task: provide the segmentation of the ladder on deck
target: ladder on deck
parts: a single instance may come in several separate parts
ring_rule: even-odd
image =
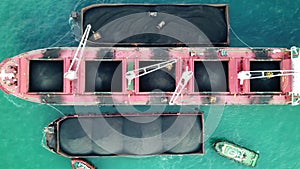
[[[72,61],[68,70],[64,75],[64,78],[71,80],[74,80],[78,78],[77,71],[78,73],[79,66],[82,59],[84,50],[86,45],[87,40],[89,36],[89,33],[91,29],[91,25],[89,23],[86,28],[84,33],[79,44],[75,54],[73,57]],[[75,66],[75,70],[74,68]]]

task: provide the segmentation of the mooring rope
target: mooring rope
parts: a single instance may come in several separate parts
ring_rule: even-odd
[[[76,11],[82,0],[79,0],[75,5],[73,11]]]
[[[56,153],[52,151],[47,147],[45,143],[46,143],[46,134],[43,130],[42,134],[43,132],[43,136],[41,140],[41,146],[50,152],[54,154],[56,154]]]
[[[61,115],[66,116],[66,115],[61,112],[63,111],[61,111],[55,107],[49,104],[45,104],[48,106],[52,108],[61,114]]]
[[[235,32],[232,27],[233,26],[229,26],[230,29],[234,36],[242,43],[246,46],[251,49],[253,49],[253,48],[240,38]]]
[[[70,30],[66,33],[64,34],[66,35],[64,35],[58,40],[48,47],[53,47],[65,38],[66,38],[69,33],[71,33],[71,30]]]

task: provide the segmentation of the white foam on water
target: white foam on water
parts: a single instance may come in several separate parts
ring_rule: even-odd
[[[4,94],[4,96],[6,99],[7,100],[15,106],[21,108],[19,107],[23,107],[23,105],[19,104],[14,101],[14,99],[15,97],[13,96],[6,94]],[[14,97],[13,99],[12,97],[13,97]]]

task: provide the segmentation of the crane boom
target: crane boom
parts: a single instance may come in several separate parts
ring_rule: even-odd
[[[171,60],[163,62],[156,64],[155,64],[141,68],[129,71],[126,73],[126,77],[128,81],[128,85],[130,85],[131,81],[136,78],[142,76],[143,76],[150,73],[163,68],[171,65],[177,62],[177,61],[178,60],[175,59]]]
[[[68,70],[64,75],[64,78],[66,78],[70,80],[74,80],[78,78],[77,74],[81,60],[82,60],[83,54],[86,44],[87,38],[88,40],[89,33],[91,29],[91,26],[92,25],[88,24],[82,37],[75,54],[73,57],[72,61]],[[74,68],[74,64],[75,66],[75,71]],[[79,53],[79,57],[78,55]]]
[[[251,79],[269,78],[275,77],[286,76],[292,75],[300,73],[300,72],[293,70],[260,70],[256,71],[240,71],[238,74],[238,79],[240,79],[240,85],[243,85],[244,80]]]
[[[188,67],[186,67],[186,71],[184,72],[183,73],[175,90],[169,102],[170,105],[174,105],[174,104],[178,97],[182,92],[185,87],[190,79],[192,78],[193,74],[193,72],[188,70]]]
[[[292,66],[292,70],[267,70],[247,71],[240,71],[238,74],[238,78],[240,81],[240,85],[243,85],[244,81],[244,80],[251,79],[269,78],[285,76],[292,76],[292,82],[291,87],[292,85],[292,91],[288,93],[291,95],[291,103],[292,105],[296,105],[300,104],[300,66],[299,68],[300,62],[300,48],[293,46],[290,50],[291,54]]]

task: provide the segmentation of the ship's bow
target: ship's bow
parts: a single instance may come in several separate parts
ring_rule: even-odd
[[[17,59],[11,58],[13,59],[9,58],[5,60],[0,64],[0,86],[2,90],[6,93],[15,95],[18,91],[19,81],[19,64]]]

